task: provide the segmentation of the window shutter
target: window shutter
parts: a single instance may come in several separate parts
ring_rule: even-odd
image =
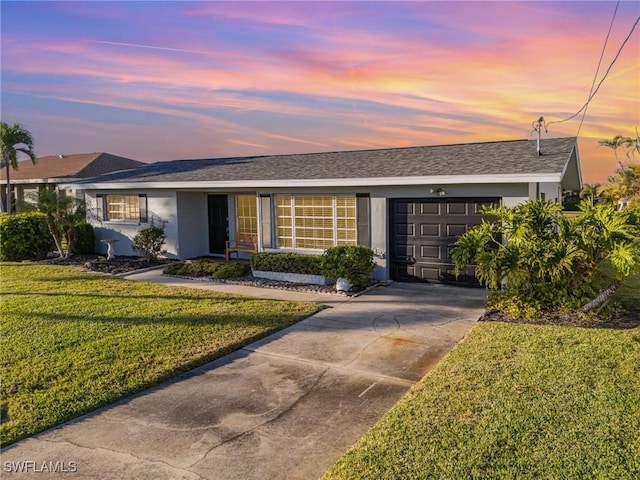
[[[357,243],[362,246],[370,248],[371,246],[370,221],[370,199],[369,194],[356,194],[357,206],[356,205],[357,229]]]
[[[96,216],[99,221],[102,221],[107,220],[105,216],[105,212],[104,201],[105,199],[103,194],[97,194],[96,197]]]
[[[271,220],[272,216],[271,201],[271,196],[262,194],[260,196],[260,233],[262,248],[272,248],[272,239]]]
[[[147,223],[148,221],[147,204],[147,195],[145,194],[139,194],[139,219],[141,223]]]

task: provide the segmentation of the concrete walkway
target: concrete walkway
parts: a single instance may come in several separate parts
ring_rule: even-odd
[[[311,479],[319,477],[337,458],[378,420],[464,336],[483,311],[484,291],[451,287],[392,283],[346,301],[342,298],[312,317],[225,357],[151,389],[9,447],[2,453],[3,478],[43,478],[40,472],[16,474],[6,471],[7,462],[33,461],[39,469],[45,461],[76,472],[44,475],[48,478],[137,479]]]

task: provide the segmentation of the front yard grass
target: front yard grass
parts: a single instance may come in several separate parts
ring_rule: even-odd
[[[625,330],[571,327],[492,322],[479,322],[460,345],[453,350],[352,448],[326,473],[323,479],[500,479],[527,478],[531,479],[640,478],[640,327]],[[628,278],[618,295],[626,304],[640,306],[640,274]]]
[[[2,301],[1,305],[0,368],[3,375],[0,387],[1,443],[6,445],[103,406],[235,350],[255,340],[294,323],[318,310],[315,304],[246,298],[196,290],[135,282],[81,271],[75,268],[4,263],[0,267]]]

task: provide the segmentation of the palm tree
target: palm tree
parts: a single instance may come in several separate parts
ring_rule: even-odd
[[[600,184],[584,184],[582,189],[579,194],[581,199],[588,199],[594,206],[596,198],[599,196],[598,190],[600,189]]]
[[[616,135],[610,140],[602,140],[598,142],[600,146],[605,146],[609,148],[613,149],[616,160],[621,167],[623,166],[618,158],[617,151],[620,147],[625,147],[631,146],[629,142],[633,139],[620,135]]]
[[[32,196],[31,200],[35,201],[35,209],[45,214],[46,222],[49,230],[55,242],[59,254],[61,258],[67,258],[70,256],[76,236],[76,227],[85,220],[85,205],[83,201],[75,197],[66,195],[65,192],[57,189],[53,190],[44,188],[36,194]],[[63,239],[66,240],[66,249],[63,248]]]
[[[34,164],[37,160],[33,149],[33,138],[30,132],[24,128],[21,124],[15,122],[12,126],[4,122],[0,122],[0,148],[2,152],[2,166],[6,167],[6,211],[10,213],[12,211],[10,175],[10,167],[16,170],[18,167],[18,153],[22,153],[28,156]]]

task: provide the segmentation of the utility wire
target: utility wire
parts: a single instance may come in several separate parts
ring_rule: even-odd
[[[616,5],[606,38],[604,43],[600,57],[592,83],[588,98],[591,98],[593,92],[600,68],[605,52],[609,37],[610,36],[615,19],[620,2],[620,0],[618,0]],[[577,132],[576,137],[579,137],[580,131],[588,109],[588,101],[585,105],[582,117]]]
[[[549,122],[548,125],[559,123],[563,123],[572,119],[577,116],[587,108],[589,104],[596,94],[604,81],[607,77],[611,70],[611,69],[619,57],[624,47],[630,38],[634,31],[640,21],[640,15],[636,20],[629,33],[617,51],[616,55],[604,74],[602,78],[596,87],[589,96],[586,102],[577,112],[570,116],[562,120]]]

